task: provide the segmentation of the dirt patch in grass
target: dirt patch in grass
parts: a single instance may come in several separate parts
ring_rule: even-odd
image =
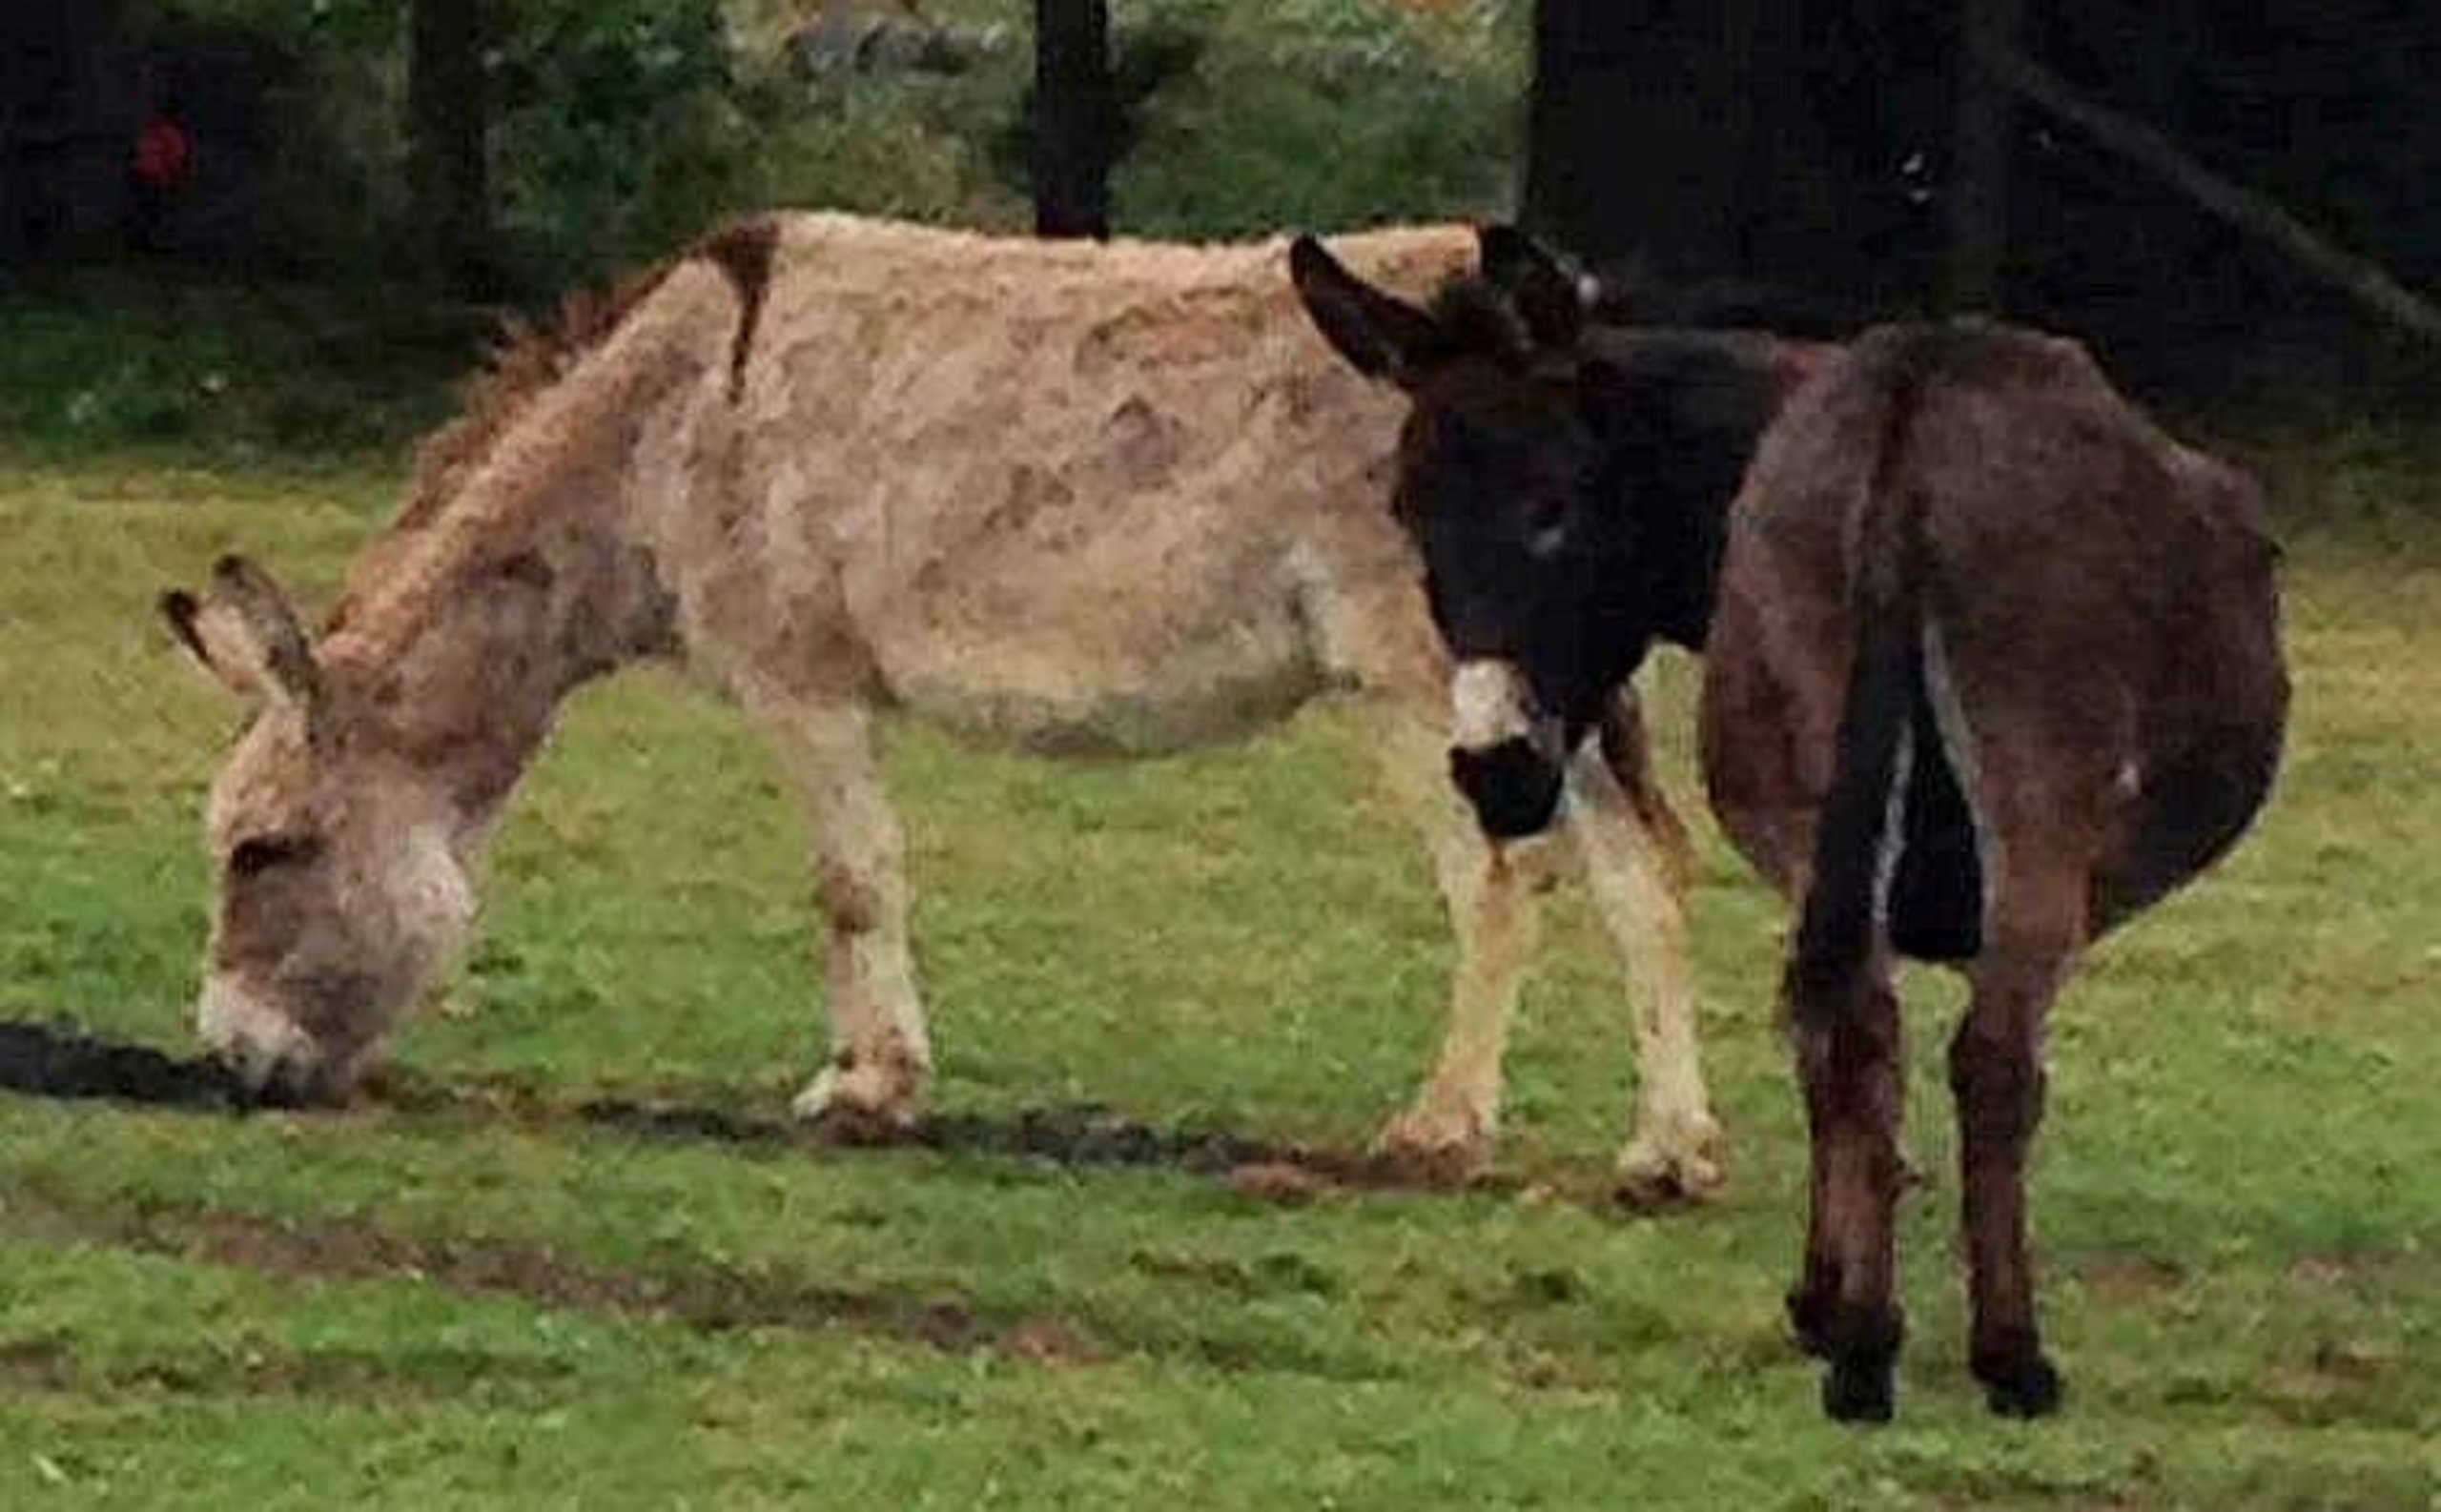
[[[318,1349],[301,1353],[249,1348],[191,1352],[170,1358],[125,1359],[97,1358],[65,1338],[46,1336],[0,1342],[0,1389],[10,1393],[92,1395],[113,1393],[204,1397],[296,1398],[379,1405],[424,1401],[463,1403],[470,1396],[486,1400],[540,1401],[572,1374],[565,1364],[469,1350],[419,1351],[404,1359],[348,1350]]]
[[[2429,1253],[2399,1249],[2328,1250],[2300,1256],[2287,1267],[2287,1279],[2302,1292],[2349,1293],[2369,1297],[2430,1295],[2441,1281],[2441,1257]]]
[[[406,1280],[440,1286],[467,1295],[508,1297],[558,1310],[671,1319],[710,1332],[755,1328],[848,1329],[954,1353],[991,1351],[1039,1363],[1087,1363],[1108,1353],[1063,1321],[1038,1317],[989,1318],[963,1299],[827,1287],[785,1276],[701,1266],[655,1273],[602,1268],[569,1259],[544,1245],[489,1237],[436,1237],[414,1235],[359,1220],[328,1219],[308,1223],[211,1208],[103,1211],[27,1192],[12,1196],[9,1210],[12,1228],[286,1277],[322,1281]]]
[[[2117,1248],[2097,1248],[2063,1254],[2053,1262],[2059,1269],[2076,1277],[2089,1291],[2101,1297],[2144,1299],[2177,1290],[2186,1280],[2187,1269],[2179,1261],[2135,1250]]]
[[[599,1097],[577,1106],[576,1116],[594,1126],[649,1138],[708,1141],[745,1146],[808,1146],[831,1149],[918,1149],[952,1154],[992,1156],[1069,1167],[1159,1168],[1227,1178],[1234,1190],[1271,1200],[1301,1202],[1336,1189],[1443,1189],[1466,1183],[1422,1180],[1414,1171],[1369,1154],[1271,1141],[1211,1129],[1160,1127],[1091,1104],[1059,1105],[994,1114],[933,1114],[898,1126],[858,1121],[808,1126],[792,1120],[687,1104]],[[1497,1178],[1471,1184],[1498,1190]]]
[[[379,1077],[363,1095],[369,1105],[411,1114],[500,1119],[536,1127],[576,1123],[645,1139],[710,1142],[748,1148],[899,1148],[1082,1167],[1162,1168],[1227,1178],[1235,1191],[1270,1201],[1302,1202],[1341,1190],[1512,1190],[1515,1184],[1497,1176],[1460,1181],[1368,1153],[1274,1142],[1212,1129],[1159,1127],[1089,1103],[995,1113],[932,1114],[903,1125],[859,1121],[810,1127],[792,1119],[698,1103],[602,1096],[565,1107],[515,1084],[446,1084],[395,1070]],[[252,1093],[220,1061],[92,1036],[63,1020],[0,1023],[0,1090],[56,1099],[106,1099],[165,1108],[234,1113],[297,1105]]]

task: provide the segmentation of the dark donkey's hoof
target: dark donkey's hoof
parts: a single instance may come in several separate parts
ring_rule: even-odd
[[[1833,1420],[1853,1423],[1886,1423],[1895,1417],[1895,1388],[1893,1361],[1853,1358],[1833,1360],[1825,1374],[1821,1394],[1823,1410]]]
[[[2064,1384],[2056,1367],[2031,1342],[2021,1348],[1988,1354],[1979,1351],[1972,1364],[1973,1375],[1983,1383],[1990,1411],[2002,1416],[2028,1419],[2045,1417],[2057,1411],[2064,1394]]]
[[[1819,1351],[1828,1362],[1821,1392],[1824,1411],[1833,1420],[1860,1423],[1888,1422],[1895,1414],[1895,1363],[1903,1337],[1904,1323],[1895,1310],[1887,1314],[1835,1316],[1821,1335]]]
[[[1829,1359],[1832,1352],[1831,1319],[1836,1299],[1828,1289],[1801,1285],[1788,1291],[1784,1299],[1786,1315],[1795,1342],[1806,1355],[1820,1359]]]

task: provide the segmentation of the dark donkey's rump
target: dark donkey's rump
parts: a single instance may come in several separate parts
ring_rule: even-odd
[[[2041,1022],[2057,986],[2089,940],[2203,868],[2241,833],[2269,788],[2286,711],[2270,549],[2250,483],[2171,441],[2117,396],[2074,345],[1991,327],[1877,331],[1780,421],[1734,506],[1707,679],[1706,770],[1728,828],[1769,873],[1807,881],[1786,987],[1815,1137],[1815,1214],[1792,1316],[1808,1343],[1832,1360],[1825,1403],[1838,1417],[1885,1417],[1901,1317],[1893,1297],[1897,1032],[1885,951],[1964,962],[1974,997],[1949,1056],[1959,1118],[1975,1320],[1971,1360],[1998,1410],[2035,1415],[2055,1405],[2061,1385],[2038,1343],[2021,1173],[2042,1103]],[[1827,781],[1807,783],[1806,730],[1833,733],[1810,768]],[[1749,754],[1794,746],[1799,760],[1778,768]],[[1831,632],[1793,638],[1774,628],[1792,619]]]
[[[1964,962],[1981,951],[1985,889],[1975,808],[1961,786],[1977,737],[2087,766],[2110,758],[2102,791],[2058,784],[2053,827],[2085,828],[2089,937],[2195,876],[2242,834],[2270,786],[2285,711],[2270,548],[2250,482],[2169,440],[2119,398],[2074,345],[1999,328],[1966,325],[1872,332],[1827,394],[1788,417],[1788,437],[1798,438],[1849,387],[1878,412],[1869,473],[1843,509],[1789,478],[1808,470],[1805,446],[1778,447],[1758,465],[1734,533],[1780,541],[1768,520],[1778,509],[1843,519],[1850,560],[1812,564],[1853,649],[1838,704],[1832,777],[1814,831],[1800,961],[1862,960],[1879,930],[1901,956]],[[1814,438],[1853,458],[1861,435]],[[1941,668],[1926,659],[1936,636],[1951,643]],[[1784,560],[1774,591],[1789,589]]]

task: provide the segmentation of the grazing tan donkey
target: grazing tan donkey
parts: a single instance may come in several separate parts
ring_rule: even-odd
[[[808,1118],[910,1120],[933,1060],[910,956],[901,834],[875,766],[874,711],[893,707],[1039,749],[1161,751],[1249,729],[1337,686],[1379,707],[1385,770],[1420,801],[1459,950],[1440,1065],[1383,1145],[1422,1176],[1464,1177],[1490,1156],[1506,1024],[1532,937],[1531,869],[1487,848],[1439,779],[1443,675],[1411,550],[1382,506],[1398,405],[1338,363],[1298,313],[1282,244],[1214,248],[1010,241],[813,214],[751,222],[719,235],[569,331],[513,349],[467,415],[427,446],[411,503],[358,562],[323,633],[312,638],[262,570],[226,559],[202,595],[170,594],[163,606],[189,648],[258,710],[215,787],[208,816],[219,889],[198,1012],[201,1036],[257,1080],[307,1097],[342,1094],[472,924],[476,857],[571,689],[644,657],[681,657],[771,729],[791,759],[812,817],[834,1053],[794,1105]],[[1699,1071],[1671,816],[1647,776],[1634,705],[1605,708],[1615,763],[1590,776],[1568,826],[1631,977],[1641,1095],[1618,1173],[1628,1198],[1703,1195],[1720,1181],[1718,1136]],[[1351,237],[1350,255],[1374,276],[1421,288],[1471,256],[1471,234],[1446,227]]]
[[[1578,282],[1530,241],[1487,231],[1484,276],[1452,281],[1427,311],[1371,288],[1309,241],[1292,250],[1293,269],[1317,322],[1357,368],[1394,380],[1409,396],[1395,497],[1423,552],[1459,696],[1451,769],[1488,834],[1528,835],[1549,826],[1585,731],[1656,637],[1704,648],[1702,757],[1708,790],[1733,844],[1801,908],[1782,986],[1812,1132],[1812,1209],[1802,1276],[1788,1303],[1800,1339],[1829,1361],[1823,1403],[1841,1420],[1888,1419],[1899,1335],[1893,1214],[1901,1180],[1896,956],[1953,963],[1968,976],[1972,1000],[1948,1055],[1960,1137],[1974,1371],[1996,1412],[2034,1417],[2054,1410],[2062,1385],[2038,1338],[2022,1171],[2042,1107],[2042,1025],[2053,996],[2089,942],[2204,869],[2238,839],[2266,797],[2279,758],[2287,703],[2271,545],[2256,487],[2239,472],[2174,441],[2120,396],[2075,342],[1984,325],[1881,328],[1836,353],[1743,337],[1587,326]]]

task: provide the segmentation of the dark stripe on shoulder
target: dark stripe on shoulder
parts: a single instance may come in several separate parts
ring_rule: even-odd
[[[729,396],[733,402],[742,397],[746,367],[759,326],[772,272],[782,227],[774,217],[758,216],[734,223],[706,236],[688,254],[712,261],[728,277],[741,304],[741,317],[732,346],[729,372]]]

